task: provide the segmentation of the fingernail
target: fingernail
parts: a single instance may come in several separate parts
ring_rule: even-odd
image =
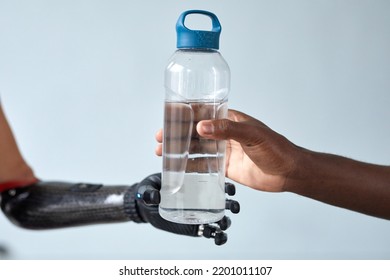
[[[210,122],[203,122],[201,126],[202,132],[205,134],[209,134],[209,135],[214,133],[214,125]]]

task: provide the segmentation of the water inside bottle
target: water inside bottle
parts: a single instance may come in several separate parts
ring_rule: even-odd
[[[227,117],[227,103],[199,102],[180,103],[166,102],[165,107],[163,153],[163,172],[162,177],[161,200],[159,212],[162,217],[173,222],[192,224],[200,224],[216,222],[224,216],[225,201],[224,180],[225,164],[224,160],[225,150],[225,141],[219,141],[211,140],[200,137],[196,130],[197,123],[201,120],[223,118]]]

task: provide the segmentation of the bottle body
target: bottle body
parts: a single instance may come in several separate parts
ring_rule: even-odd
[[[225,153],[226,145],[225,141],[218,141],[202,138],[196,131],[196,126],[199,121],[207,119],[218,119],[227,117],[227,103],[230,86],[230,71],[227,64],[218,51],[212,50],[177,50],[171,58],[165,71],[165,87],[166,91],[164,114],[163,163],[161,198],[159,209],[160,215],[164,218],[174,222],[190,224],[201,224],[219,221],[224,216],[225,202],[225,193],[224,189],[225,177]]]

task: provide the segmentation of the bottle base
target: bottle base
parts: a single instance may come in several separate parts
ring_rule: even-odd
[[[159,213],[161,217],[169,221],[182,224],[205,224],[214,223],[220,221],[224,216],[224,209],[178,209],[163,208],[159,207]]]

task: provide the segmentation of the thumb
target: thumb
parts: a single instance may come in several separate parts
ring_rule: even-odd
[[[227,119],[219,119],[217,120],[206,120],[200,121],[197,125],[197,131],[199,135],[205,138],[219,140],[226,140],[231,139],[236,141],[244,145],[248,146],[252,146],[257,144],[262,141],[262,137],[258,130],[259,128],[248,123],[244,122],[238,122]]]

